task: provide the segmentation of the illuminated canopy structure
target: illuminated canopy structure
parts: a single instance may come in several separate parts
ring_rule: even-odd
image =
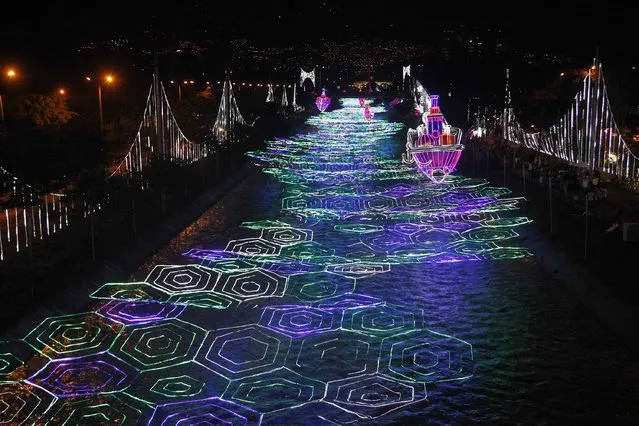
[[[462,152],[464,146],[459,143],[461,139],[461,130],[447,124],[438,104],[439,95],[430,95],[431,108],[429,112],[423,115],[423,124],[416,129],[410,129],[407,135],[406,153],[403,157],[405,162],[417,164],[420,171],[434,182],[441,183],[448,175],[454,171]]]
[[[326,96],[326,89],[322,89],[322,92],[320,96],[316,98],[316,105],[318,109],[322,113],[326,111],[326,110],[330,104],[331,100],[331,98]]]
[[[228,73],[227,73],[223,88],[222,96],[217,116],[216,121],[213,127],[212,132],[217,141],[224,143],[232,143],[237,141],[238,137],[238,127],[248,125],[240,113],[232,88],[232,84]]]
[[[275,101],[274,96],[274,94],[272,84],[268,84],[268,91],[266,101],[268,103],[273,102]]]
[[[310,79],[314,87],[315,85],[315,69],[313,68],[314,69],[309,72],[307,72],[302,69],[300,69],[300,86],[303,86],[304,82],[306,79]]]
[[[410,65],[406,66],[403,66],[402,73],[402,85],[405,89],[406,78],[408,77],[411,77],[411,74]]]
[[[419,80],[413,78],[413,96],[414,106],[417,113],[422,114],[429,111],[431,107],[431,103],[430,96]]]

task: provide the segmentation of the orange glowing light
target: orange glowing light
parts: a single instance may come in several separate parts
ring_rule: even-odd
[[[62,88],[58,90],[58,93],[61,95],[65,95],[66,93],[65,89]]]
[[[15,70],[11,68],[9,68],[6,72],[7,77],[12,78],[16,77],[17,74]]]
[[[114,77],[110,74],[105,76],[105,81],[108,83],[112,83],[114,81]]]

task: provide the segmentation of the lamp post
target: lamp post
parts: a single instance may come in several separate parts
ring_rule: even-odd
[[[4,109],[2,95],[0,92],[0,122],[5,122]],[[17,75],[16,71],[12,68],[10,68],[6,70],[5,74],[6,78],[10,79],[14,79]]]
[[[98,85],[98,97],[99,111],[100,131],[102,135],[104,132],[103,111],[102,100],[102,86],[103,82],[106,84],[112,84],[114,81],[114,76],[111,74],[107,74],[103,80],[99,80]],[[84,78],[88,81],[92,81],[91,77],[88,76]]]

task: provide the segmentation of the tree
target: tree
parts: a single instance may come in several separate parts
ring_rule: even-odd
[[[79,114],[70,110],[65,97],[57,95],[52,96],[39,94],[31,94],[19,99],[16,104],[15,109],[15,116],[19,118],[28,120],[38,127],[49,125],[57,126],[66,124]]]

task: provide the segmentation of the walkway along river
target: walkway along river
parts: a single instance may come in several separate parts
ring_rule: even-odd
[[[189,227],[188,232],[152,257],[127,283],[106,283],[89,296],[95,302],[90,311],[46,318],[21,340],[4,342],[0,351],[0,401],[0,421],[21,424],[90,420],[96,424],[191,424],[236,420],[251,424],[458,424],[484,422],[539,423],[581,421],[616,423],[637,421],[637,369],[629,353],[545,271],[519,242],[517,230],[530,222],[519,215],[519,198],[483,180],[452,176],[439,186],[398,162],[405,135],[403,125],[386,121],[382,107],[375,107],[375,120],[367,122],[357,99],[343,99],[342,108],[309,118],[304,134],[269,142],[267,150],[250,154],[264,169],[246,180]]]

